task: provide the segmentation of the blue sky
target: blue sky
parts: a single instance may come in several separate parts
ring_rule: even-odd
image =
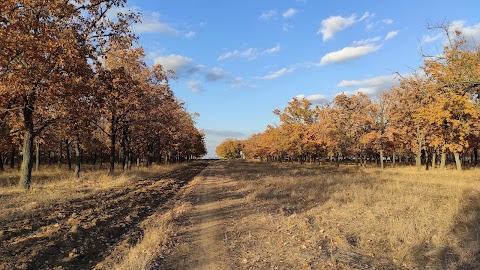
[[[433,55],[440,52],[442,38],[437,31],[429,31],[426,25],[447,21],[465,32],[473,40],[480,42],[480,1],[377,1],[251,0],[237,1],[189,0],[137,1],[130,0],[125,8],[142,13],[142,24],[133,25],[132,29],[139,37],[139,42],[146,52],[148,65],[161,64],[177,73],[178,79],[170,83],[177,97],[185,101],[189,113],[198,112],[197,126],[205,131],[209,157],[215,157],[214,148],[225,138],[245,138],[254,133],[263,131],[267,125],[277,123],[277,117],[271,112],[275,109],[283,109],[293,97],[304,96],[316,104],[331,99],[341,92],[351,93],[362,91],[372,96],[381,90],[388,89],[395,81],[393,72],[410,73],[422,64],[420,48]]]

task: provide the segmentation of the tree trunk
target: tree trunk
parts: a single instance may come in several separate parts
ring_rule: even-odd
[[[335,158],[336,164],[334,164],[338,167],[339,167],[340,159],[340,154],[337,154]]]
[[[455,151],[454,156],[456,164],[456,169],[461,171],[462,170],[462,166],[459,154],[460,153],[456,152]]]
[[[435,151],[432,155],[432,165],[431,166],[433,170],[435,169],[436,165],[436,155]]]
[[[122,129],[121,148],[122,156],[121,163],[122,171],[126,171],[125,170],[127,167],[128,157],[127,142],[128,126],[125,125]]]
[[[14,146],[12,146],[10,160],[10,168],[13,169],[15,168],[15,161],[16,151]]]
[[[22,150],[23,154],[20,173],[20,180],[19,184],[21,188],[25,189],[29,189],[31,185],[31,177],[33,166],[33,145],[35,137],[33,119],[33,109],[34,108],[30,109],[31,106],[26,106],[23,108],[24,128],[25,126],[24,135],[23,146]]]
[[[474,166],[477,166],[478,158],[478,147],[474,147],[473,149],[474,153]]]
[[[379,151],[380,159],[380,167],[383,171],[384,167],[384,162],[383,157],[384,159],[383,153],[384,155],[383,150],[383,149]]]
[[[67,140],[65,140],[66,150],[66,156],[67,160],[68,170],[72,170],[72,162],[70,150],[70,143],[67,138]]]
[[[394,168],[396,164],[396,157],[395,152],[393,152],[392,157],[392,161]]]
[[[80,141],[80,137],[78,131],[77,131],[74,143],[75,158],[76,156],[75,163],[74,176],[78,178],[80,177],[81,161]]]
[[[4,157],[3,152],[0,152],[0,171],[4,171],[5,170],[4,167]]]
[[[103,148],[101,148],[100,153],[100,161],[99,168],[102,168],[104,159]]]
[[[443,150],[441,156],[440,169],[443,170],[445,169],[446,158],[446,154]]]
[[[110,161],[109,174],[113,173],[114,172],[115,164],[115,148],[116,138],[114,130],[112,130],[110,136]]]
[[[40,143],[37,142],[36,145],[36,156],[35,171],[39,172],[40,158]]]
[[[63,149],[63,143],[61,139],[60,141],[59,152],[58,167],[61,168],[62,160],[62,151],[63,153],[62,149],[63,151],[62,147]]]
[[[426,170],[429,170],[430,160],[429,161],[430,156],[427,150],[424,151],[425,158],[425,162]]]
[[[419,172],[421,169],[421,151],[420,146],[418,150],[417,149],[416,158],[416,166]]]

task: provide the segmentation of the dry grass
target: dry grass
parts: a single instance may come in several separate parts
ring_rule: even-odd
[[[237,246],[243,247],[248,261],[255,262],[255,266],[271,268],[273,264],[262,263],[267,258],[276,261],[281,260],[283,266],[298,269],[301,264],[308,268],[325,267],[326,264],[317,264],[319,259],[329,261],[331,268],[335,267],[356,269],[376,266],[415,269],[476,269],[480,267],[480,169],[474,169],[462,172],[452,171],[418,171],[414,168],[392,168],[382,171],[372,168],[366,169],[350,166],[337,168],[328,166],[305,166],[278,164],[241,163],[225,163],[225,176],[240,183],[251,191],[247,198],[250,203],[260,213],[243,218],[236,226],[242,240]],[[250,245],[255,245],[258,252],[249,251]],[[292,254],[304,254],[301,256],[292,256]]]
[[[190,183],[181,190],[175,201],[170,202],[170,205],[167,205],[151,216],[140,225],[143,231],[143,237],[136,244],[132,246],[125,252],[120,260],[111,268],[118,270],[146,270],[155,268],[154,262],[165,255],[169,250],[172,238],[177,233],[176,221],[186,213],[190,211],[193,207],[191,203],[185,201],[184,198],[190,194],[194,188],[202,179],[201,174],[193,179]],[[170,209],[167,212],[161,213],[164,208]]]
[[[87,166],[81,174],[80,178],[73,177],[73,172],[69,171],[65,168],[59,168],[55,166],[48,167],[44,167],[38,172],[33,171],[32,178],[32,185],[30,190],[26,191],[18,187],[19,172],[16,170],[8,170],[4,172],[0,172],[0,203],[2,207],[0,210],[0,221],[16,215],[28,215],[29,212],[57,203],[61,203],[73,199],[80,199],[96,192],[109,190],[119,186],[125,185],[142,179],[151,178],[175,169],[185,165],[154,165],[149,168],[137,168],[124,172],[117,172],[109,176],[106,170],[96,170]]]

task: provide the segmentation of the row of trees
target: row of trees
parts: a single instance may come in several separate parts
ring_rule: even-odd
[[[281,124],[277,126],[270,126],[263,132],[252,136],[244,141],[235,143],[243,145],[241,151],[250,158],[258,158],[272,160],[297,160],[301,162],[323,158],[339,161],[347,159],[359,162],[375,158],[383,169],[385,159],[396,161],[415,161],[419,169],[422,163],[435,166],[440,155],[440,168],[444,169],[446,160],[451,156],[455,161],[457,169],[462,170],[462,159],[477,163],[480,134],[480,105],[479,101],[480,87],[480,48],[470,48],[459,31],[451,33],[447,27],[443,27],[448,38],[443,52],[439,57],[427,57],[419,71],[408,77],[403,77],[399,74],[399,84],[382,93],[373,99],[361,92],[350,97],[344,94],[337,95],[332,101],[313,108],[311,103],[305,99],[293,99],[283,111],[277,110],[273,112],[279,116]],[[238,157],[239,152],[226,154],[219,150],[218,154],[223,157]],[[218,149],[226,149],[227,141],[220,145]]]
[[[138,21],[138,14],[119,13],[113,18],[107,16],[111,10],[124,6],[126,0],[49,0],[31,0],[27,1],[5,0],[0,5],[0,171],[7,159],[12,167],[17,153],[22,156],[20,184],[23,188],[30,188],[33,157],[40,158],[39,145],[51,160],[52,153],[60,163],[65,156],[69,161],[73,150],[75,158],[75,175],[80,176],[81,156],[88,155],[94,160],[109,155],[110,169],[113,173],[118,158],[124,170],[133,158],[143,158],[149,166],[155,157],[164,159],[184,159],[203,156],[206,152],[203,133],[195,128],[194,116],[187,113],[182,102],[175,97],[168,83],[175,75],[170,71],[165,71],[159,64],[150,69],[143,60],[144,50],[135,46],[135,38],[128,28],[130,24]],[[34,155],[34,145],[38,147]]]

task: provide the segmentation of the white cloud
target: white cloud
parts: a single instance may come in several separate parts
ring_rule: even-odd
[[[233,137],[241,138],[245,138],[249,136],[249,135],[244,133],[244,132],[229,130],[219,130],[205,129],[203,130],[206,135],[212,135],[227,138],[235,138]]]
[[[479,46],[478,45],[479,41],[480,43],[480,23],[476,24],[477,25],[467,26],[465,25],[466,21],[453,21],[451,24],[450,31],[453,32],[457,30],[459,30],[463,35],[468,43],[474,43],[470,45],[476,46],[475,45]]]
[[[360,88],[356,90],[352,91],[342,91],[344,92],[337,93],[337,95],[344,94],[348,96],[351,96],[360,93],[360,92],[366,95],[371,95],[371,96],[376,94],[382,91],[377,88],[373,87],[363,87],[365,88]]]
[[[249,48],[243,51],[236,50],[222,54],[217,59],[217,61],[222,61],[233,58],[245,58],[249,60],[254,60],[259,57],[262,56],[270,56],[274,55],[280,51],[280,44],[277,44],[276,46],[272,48],[266,49],[262,51],[256,48]]]
[[[375,36],[377,37],[371,38],[355,41],[352,43],[355,45],[366,45],[375,43],[381,40],[382,38],[379,36]]]
[[[259,17],[259,19],[264,20],[268,20],[275,19],[277,16],[277,11],[275,10],[270,10],[263,12]]]
[[[204,90],[202,86],[200,81],[198,80],[192,80],[188,82],[187,83],[187,87],[189,87],[193,92],[198,93],[203,92]]]
[[[284,23],[282,27],[282,30],[286,32],[288,32],[294,29],[294,26],[290,24],[286,23]]]
[[[455,31],[460,31],[467,42],[467,46],[474,48],[478,47],[480,40],[480,23],[475,25],[467,26],[466,21],[462,21],[456,20],[458,21],[453,21],[450,25],[449,29],[449,33],[452,38],[455,37]],[[441,31],[435,35],[424,35],[422,41],[422,45],[434,42],[440,40],[442,40],[443,45],[447,45],[447,39],[444,31]]]
[[[188,31],[190,32],[185,33],[185,37],[188,38],[194,38],[196,35],[196,33],[192,31]]]
[[[332,16],[326,19],[321,22],[322,28],[316,34],[323,33],[323,41],[326,41],[332,39],[336,33],[341,31],[350,26],[367,18],[371,16],[370,12],[366,12],[358,21],[356,16],[357,15],[353,14],[349,17],[336,16]]]
[[[295,9],[291,8],[289,9],[282,14],[283,17],[286,18],[290,18],[296,15],[299,11]]]
[[[325,65],[329,63],[340,63],[352,60],[364,56],[373,52],[377,51],[381,46],[369,45],[364,46],[350,47],[346,47],[338,51],[331,52],[322,57],[321,62],[320,60],[320,65]]]
[[[300,100],[304,98],[311,102],[313,104],[322,104],[328,102],[328,100],[326,97],[326,96],[320,94],[316,94],[305,96],[304,94],[301,94],[296,96],[296,98]]]
[[[275,47],[264,50],[261,54],[262,55],[273,55],[279,52],[281,48],[280,49],[280,44],[277,44]]]
[[[106,17],[111,20],[117,20],[118,18],[118,13],[127,14],[134,13],[136,14],[140,13],[140,8],[136,6],[131,6],[129,7],[113,7],[109,9],[106,13]]]
[[[218,81],[224,79],[228,76],[223,69],[219,68],[212,68],[206,75],[206,80],[210,82],[213,82]]]
[[[400,31],[391,31],[386,35],[385,40],[389,40],[397,36],[399,32]]]
[[[174,35],[178,35],[179,33],[178,31],[168,24],[163,22],[161,22],[159,13],[154,12],[152,13],[145,13],[141,18],[141,23],[134,24],[131,29],[136,33],[164,33]]]
[[[344,80],[340,82],[340,83],[335,86],[339,87],[348,87],[363,86],[367,85],[372,86],[383,86],[387,84],[392,84],[392,83],[397,81],[396,75],[383,75],[385,76],[381,76],[373,77],[368,79],[360,80]]]
[[[433,36],[429,35],[427,35],[423,36],[422,43],[430,43],[435,41],[443,37],[445,35],[442,33],[438,33],[438,34]]]
[[[277,71],[273,72],[268,75],[261,77],[256,77],[259,79],[270,80],[278,78],[294,71],[295,69],[292,67],[288,67],[290,68],[283,68]]]
[[[344,80],[337,84],[336,87],[343,88],[358,88],[353,90],[341,91],[347,95],[352,95],[361,92],[368,95],[374,95],[380,92],[391,88],[391,86],[398,83],[398,77],[395,73],[391,75],[387,75],[374,77],[362,80]],[[403,78],[409,75],[407,74],[402,74]]]
[[[155,65],[159,64],[162,65],[165,70],[171,70],[177,73],[177,75],[181,72],[191,68],[192,60],[193,59],[179,55],[171,54],[167,56],[157,57],[153,60]]]
[[[381,22],[388,25],[392,24],[394,21],[395,20],[389,19],[383,19]]]

